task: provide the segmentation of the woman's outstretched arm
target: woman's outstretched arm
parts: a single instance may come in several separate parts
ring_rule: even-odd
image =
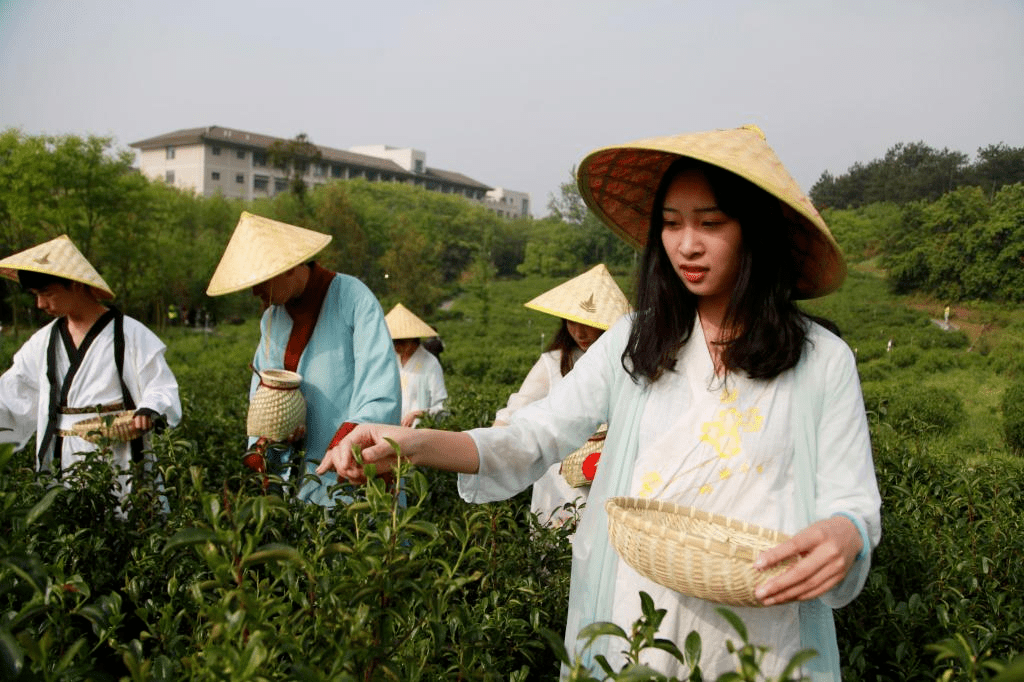
[[[411,428],[378,424],[360,424],[337,445],[327,451],[316,471],[319,476],[334,469],[340,477],[355,483],[364,483],[366,479],[363,467],[353,455],[353,446],[360,447],[362,462],[376,465],[378,473],[389,471],[396,465],[396,452],[390,441],[397,445],[402,455],[414,465],[461,473],[477,473],[479,466],[479,458],[475,443],[468,434],[461,432]]]

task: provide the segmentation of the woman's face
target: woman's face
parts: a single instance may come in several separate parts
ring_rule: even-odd
[[[584,353],[602,334],[603,330],[577,322],[566,320],[566,324],[570,335]]]
[[[676,177],[669,184],[663,207],[662,243],[668,258],[686,288],[700,298],[700,306],[703,310],[709,305],[726,309],[740,271],[742,250],[742,235],[740,223],[719,209],[713,191],[702,172],[689,169]]]

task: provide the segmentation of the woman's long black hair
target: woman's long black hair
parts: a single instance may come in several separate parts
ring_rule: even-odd
[[[727,371],[743,371],[753,379],[770,379],[795,366],[800,358],[807,332],[807,319],[793,302],[799,265],[794,235],[806,228],[785,219],[778,199],[744,179],[724,169],[682,156],[667,169],[655,195],[647,241],[638,275],[637,311],[622,359],[623,366],[633,379],[656,380],[663,372],[674,369],[677,352],[690,338],[697,313],[698,297],[686,289],[662,246],[663,206],[670,181],[685,171],[696,170],[702,173],[710,185],[719,209],[740,223],[742,237],[741,264],[722,328],[737,330],[737,335],[723,343],[722,360]]]
[[[561,376],[565,376],[573,368],[575,360],[574,352],[579,349],[579,346],[568,330],[568,323],[566,319],[562,318],[559,328],[547,349],[549,351],[559,351]]]

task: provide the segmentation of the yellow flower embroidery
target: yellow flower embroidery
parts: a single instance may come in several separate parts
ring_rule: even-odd
[[[720,397],[720,402],[723,404],[730,404],[736,402],[738,399],[738,391],[735,389],[731,389],[723,388]]]
[[[763,425],[763,417],[757,408],[753,407],[744,414],[733,408],[720,411],[718,415],[718,420],[703,423],[701,429],[701,440],[710,444],[715,450],[719,458],[725,459],[733,457],[741,453],[741,445],[740,430],[748,433],[760,431]]]
[[[732,476],[732,470],[727,467],[721,470],[719,474],[719,480],[726,480]]]
[[[649,472],[642,477],[642,484],[638,496],[642,498],[650,497],[654,492],[655,487],[661,484],[662,480],[663,480],[660,474],[656,472]]]
[[[699,494],[709,494],[713,492],[713,487],[708,484],[703,484],[699,490]]]

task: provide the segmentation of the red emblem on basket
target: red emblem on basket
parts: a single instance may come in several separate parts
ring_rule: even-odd
[[[589,481],[593,481],[596,474],[597,467],[601,452],[597,451],[587,456],[581,466],[582,472],[585,478]]]

